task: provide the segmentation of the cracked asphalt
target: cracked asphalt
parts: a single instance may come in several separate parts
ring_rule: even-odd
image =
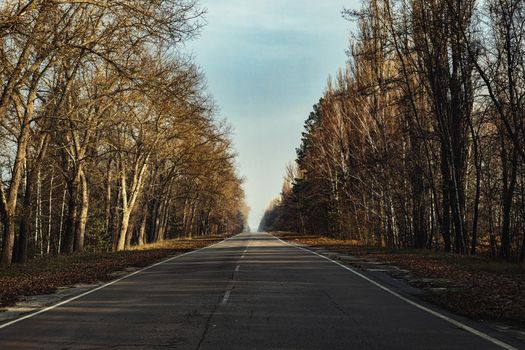
[[[311,253],[288,245],[265,233],[245,233],[229,239],[217,245],[171,260],[80,298],[0,330],[0,349],[462,349],[500,349],[504,348],[459,328],[402,300],[336,264]],[[480,324],[460,320],[470,326],[518,348],[521,344],[512,339],[506,339]]]

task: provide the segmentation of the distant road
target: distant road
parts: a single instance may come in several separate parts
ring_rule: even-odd
[[[412,304],[410,298],[405,300],[337,264],[308,251],[291,246],[264,232],[238,235],[212,247],[170,260],[55,308],[0,329],[0,349],[255,349],[453,349],[470,350],[519,348],[523,345],[511,339],[496,338],[479,324],[453,324],[454,320],[441,312],[433,314]],[[462,329],[464,325],[473,329]]]

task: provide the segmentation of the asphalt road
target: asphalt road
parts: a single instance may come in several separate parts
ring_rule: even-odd
[[[480,325],[466,323],[483,333],[475,335],[394,295],[350,271],[313,253],[285,244],[267,233],[241,234],[214,246],[166,262],[48,311],[0,329],[0,349],[269,349],[485,349],[520,348],[520,343],[489,333],[505,343],[498,345],[486,337],[489,332]]]

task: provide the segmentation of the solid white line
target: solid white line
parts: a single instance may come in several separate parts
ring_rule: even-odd
[[[209,246],[205,247],[185,253],[166,259],[154,264],[133,272],[129,274],[95,288],[78,295],[32,313],[26,315],[8,322],[0,325],[0,329],[5,328],[22,321],[52,310],[56,308],[65,304],[93,293],[97,291],[110,286],[135,275],[160,265],[185,256],[198,252],[202,250],[207,249],[224,242],[232,237],[226,239]]]
[[[339,266],[349,271],[385,291],[405,302],[415,307],[447,322],[459,328],[471,333],[500,347],[507,350],[518,350],[518,349],[504,342],[490,336],[469,326],[468,326],[463,323],[446,316],[438,312],[417,303],[403,296],[383,285],[371,279],[359,272],[349,267],[311,250],[286,242],[279,238],[272,235],[275,238],[285,244],[304,251],[314,254]]]
[[[229,298],[231,293],[231,289],[230,289],[226,291],[224,296],[221,302],[222,305],[226,304]]]

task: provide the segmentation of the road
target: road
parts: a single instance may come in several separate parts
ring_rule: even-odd
[[[432,314],[395,295],[337,264],[308,251],[291,246],[265,233],[251,233],[236,236],[211,247],[167,261],[55,308],[0,329],[0,349],[269,349],[511,349],[521,346],[513,340],[498,338],[504,342],[499,344],[480,325],[468,324],[481,332],[478,336],[458,327],[448,320]]]

